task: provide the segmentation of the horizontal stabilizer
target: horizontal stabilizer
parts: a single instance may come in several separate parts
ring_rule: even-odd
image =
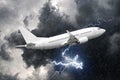
[[[14,47],[18,48],[23,48],[27,46],[25,45],[18,45]]]

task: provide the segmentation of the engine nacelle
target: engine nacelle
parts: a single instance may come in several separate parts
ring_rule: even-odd
[[[83,37],[79,39],[80,44],[86,43],[88,40],[88,38],[87,37]]]

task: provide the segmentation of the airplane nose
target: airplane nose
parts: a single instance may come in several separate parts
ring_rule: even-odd
[[[107,30],[103,29],[103,33],[107,32],[105,31]]]
[[[102,34],[106,32],[106,30],[105,29],[101,29]]]

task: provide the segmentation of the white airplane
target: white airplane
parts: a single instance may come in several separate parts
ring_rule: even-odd
[[[29,49],[42,49],[40,50],[47,49],[51,49],[58,48],[60,47],[69,45],[69,46],[77,44],[82,44],[88,41],[88,40],[96,38],[102,35],[106,30],[98,27],[91,27],[78,30],[70,32],[68,30],[65,32],[68,32],[60,35],[59,35],[51,37],[37,37],[31,33],[31,32],[26,29],[27,28],[22,27],[21,29],[20,27],[20,31],[26,43],[25,45],[19,45],[15,47],[25,47]]]

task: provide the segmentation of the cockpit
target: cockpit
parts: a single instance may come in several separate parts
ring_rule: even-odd
[[[106,31],[106,30],[99,27],[96,27],[95,32],[101,35]]]

